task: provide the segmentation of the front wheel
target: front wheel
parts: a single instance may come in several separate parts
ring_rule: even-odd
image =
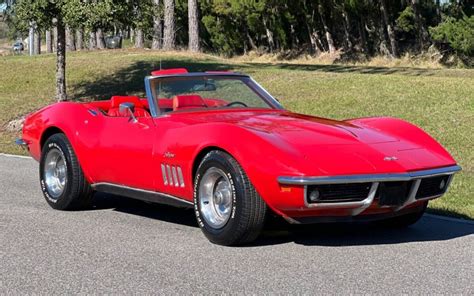
[[[89,206],[91,199],[92,190],[85,178],[76,156],[70,143],[64,134],[53,134],[46,142],[43,147],[40,162],[40,182],[42,191],[45,198],[48,203],[52,208],[60,210],[77,210]]]
[[[197,171],[194,184],[194,202],[195,212],[198,224],[205,235],[211,242],[222,245],[235,245],[249,243],[256,239],[260,233],[263,226],[266,213],[266,205],[258,194],[245,173],[235,159],[225,152],[216,150],[208,153],[201,162]]]

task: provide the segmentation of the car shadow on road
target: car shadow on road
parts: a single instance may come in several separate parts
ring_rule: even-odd
[[[342,247],[349,246],[395,244],[430,241],[443,241],[462,237],[474,234],[474,221],[466,222],[454,219],[446,219],[431,215],[425,215],[420,221],[410,227],[403,229],[384,228],[372,223],[340,223],[304,225],[291,225],[277,218],[273,218],[268,221],[260,238],[253,243],[241,247],[258,247],[290,243],[312,246]],[[96,193],[94,199],[93,210],[113,209],[115,211],[171,223],[197,228],[193,210],[143,202],[119,196],[101,193]]]
[[[97,192],[94,195],[92,210],[102,210],[111,209],[118,212],[134,215],[141,216],[145,218],[153,219],[171,223],[183,225],[197,228],[198,226],[192,209],[188,209],[175,207],[153,203],[149,203],[121,196]]]
[[[474,234],[474,223],[452,220],[446,220],[433,215],[425,215],[422,219],[415,224],[407,228],[401,229],[383,227],[373,223],[331,224],[303,225],[287,225],[285,231],[275,232],[264,232],[262,238],[254,245],[267,245],[291,242],[304,245],[326,246],[336,247],[368,245],[397,244],[414,242],[435,241],[443,241],[462,237]]]

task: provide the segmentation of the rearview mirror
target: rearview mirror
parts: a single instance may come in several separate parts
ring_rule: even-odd
[[[134,110],[135,108],[134,104],[129,102],[124,102],[126,103],[121,103],[119,106],[119,110],[120,114],[124,114],[129,113],[130,117],[130,118],[133,122],[137,122],[137,120],[134,114]]]
[[[192,91],[216,91],[216,86],[214,80],[210,79],[208,79],[202,84],[197,84],[193,86]]]

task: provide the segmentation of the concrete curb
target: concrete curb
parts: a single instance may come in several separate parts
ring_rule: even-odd
[[[28,159],[32,159],[32,157],[28,156],[15,155],[11,154],[0,153],[0,156],[8,157],[13,158]]]

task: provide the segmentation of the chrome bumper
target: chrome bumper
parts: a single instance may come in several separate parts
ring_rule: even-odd
[[[448,167],[410,172],[405,173],[383,174],[346,175],[339,176],[295,177],[282,176],[277,178],[280,184],[293,185],[301,185],[305,187],[304,196],[305,206],[309,208],[332,209],[346,209],[351,210],[351,215],[355,216],[361,213],[373,203],[380,182],[401,181],[414,181],[410,189],[407,200],[400,206],[393,210],[398,211],[415,202],[437,198],[444,194],[448,189],[453,177],[453,174],[461,170],[461,166],[455,165]],[[364,200],[349,202],[313,203],[309,204],[306,198],[308,185],[344,184],[348,183],[372,183],[368,196]],[[449,179],[446,186],[446,190],[442,194],[416,199],[416,195],[422,179],[442,175],[450,175]]]

